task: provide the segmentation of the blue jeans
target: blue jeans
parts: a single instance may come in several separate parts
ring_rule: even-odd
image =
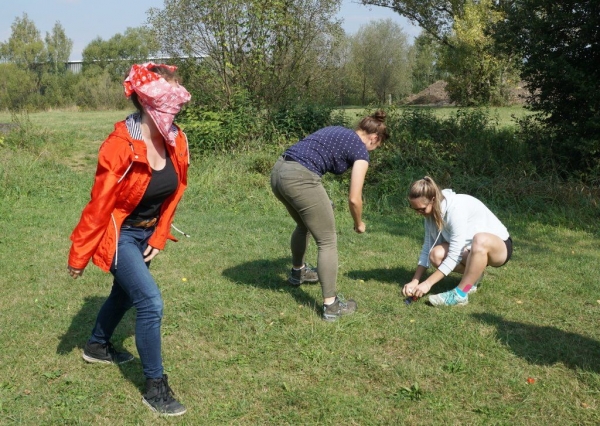
[[[149,270],[150,262],[145,263],[143,259],[143,253],[148,244],[148,240],[154,231],[154,227],[145,229],[125,226],[121,228],[117,254],[111,266],[111,272],[114,277],[111,293],[100,310],[89,343],[107,343],[127,310],[134,306],[136,310],[135,342],[142,363],[144,375],[149,379],[163,378],[163,370],[161,352],[161,322],[163,314],[163,303],[160,291]]]

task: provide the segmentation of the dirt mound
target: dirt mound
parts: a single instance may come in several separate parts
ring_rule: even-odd
[[[449,96],[446,90],[447,82],[442,80],[438,80],[423,90],[404,99],[404,104],[409,105],[449,106],[454,105],[450,100]],[[529,92],[522,81],[510,93],[510,103],[520,105],[525,104]]]
[[[405,104],[410,105],[433,105],[438,106],[453,105],[450,101],[449,96],[445,89],[447,84],[448,83],[442,80],[438,80],[418,93],[411,95],[405,99]]]

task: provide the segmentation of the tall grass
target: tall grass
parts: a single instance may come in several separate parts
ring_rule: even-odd
[[[421,302],[405,306],[398,288],[411,278],[422,239],[422,221],[403,204],[403,190],[418,165],[396,172],[399,198],[383,197],[379,182],[368,182],[365,189],[367,234],[356,235],[346,206],[347,180],[329,177],[324,184],[335,202],[340,256],[338,290],[359,302],[359,312],[334,324],[325,323],[319,319],[320,288],[314,285],[292,288],[285,283],[290,264],[289,236],[294,224],[270,192],[267,173],[279,154],[275,147],[240,155],[207,155],[193,159],[188,189],[176,216],[176,225],[192,236],[170,244],[153,262],[152,269],[164,296],[163,344],[164,362],[173,390],[189,410],[182,418],[159,419],[140,402],[143,378],[139,359],[120,368],[85,364],[80,353],[112,280],[90,264],[81,280],[72,280],[65,272],[70,233],[89,195],[94,163],[71,163],[112,128],[114,115],[95,116],[98,127],[88,133],[89,142],[68,137],[77,131],[65,127],[65,120],[49,121],[43,130],[33,123],[26,136],[46,138],[29,149],[9,144],[0,147],[0,257],[2,261],[0,315],[2,358],[0,365],[0,412],[3,424],[147,424],[151,423],[260,425],[267,424],[599,424],[600,380],[599,284],[596,275],[598,236],[590,227],[576,226],[575,220],[555,224],[557,201],[548,212],[541,204],[533,215],[522,202],[494,209],[510,230],[516,245],[513,260],[501,269],[489,269],[481,289],[463,309],[435,309]],[[135,354],[134,318],[131,312],[118,329],[113,342]],[[451,274],[439,290],[458,284],[459,277]],[[530,191],[545,192],[543,183],[532,180]],[[574,204],[585,218],[590,214],[585,204]],[[315,262],[315,249],[311,243],[307,260]]]

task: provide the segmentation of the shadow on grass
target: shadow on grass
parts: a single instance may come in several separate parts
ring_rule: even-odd
[[[554,327],[532,325],[518,322],[508,321],[497,315],[481,313],[471,315],[476,319],[496,327],[496,338],[512,350],[514,354],[521,357],[531,363],[541,365],[551,365],[561,363],[567,367],[574,370],[578,369],[600,373],[600,364],[597,359],[600,352],[600,343],[596,341],[578,334],[563,331]]]
[[[258,288],[276,291],[284,291],[290,294],[295,300],[299,304],[307,306],[313,306],[315,311],[320,315],[321,300],[317,300],[302,290],[302,286],[294,287],[287,282],[287,274],[290,267],[290,258],[281,258],[277,259],[262,259],[246,262],[241,264],[224,270],[222,274],[231,281]],[[282,279],[280,275],[282,272],[286,272],[286,278]],[[306,285],[320,285],[318,284],[303,284]]]
[[[76,349],[81,352],[90,336],[91,332],[96,320],[97,315],[108,294],[107,292],[106,297],[96,296],[85,298],[83,304],[79,310],[72,318],[70,327],[60,338],[56,353],[60,355],[65,355],[70,353]],[[125,315],[119,324],[111,340],[117,350],[119,351],[123,350],[123,341],[127,338],[135,335],[135,308],[131,308]],[[132,362],[124,364],[118,366],[123,376],[141,389],[145,383],[140,361],[137,359]],[[85,362],[82,358],[81,362]]]

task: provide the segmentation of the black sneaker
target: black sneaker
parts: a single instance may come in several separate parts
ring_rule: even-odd
[[[295,286],[298,286],[305,282],[310,283],[315,283],[319,281],[317,270],[307,264],[303,268],[298,270],[293,268],[291,269],[291,273],[288,279],[289,283]]]
[[[335,300],[332,304],[328,305],[323,305],[323,319],[330,322],[335,321],[340,317],[344,315],[348,315],[354,313],[357,308],[357,304],[353,299],[346,300],[342,300],[337,295]]]
[[[134,359],[133,355],[127,352],[117,352],[110,342],[104,344],[87,342],[83,354],[83,359],[88,362],[92,363],[121,364],[128,362]]]
[[[173,397],[174,393],[168,384],[168,378],[166,374],[161,379],[146,379],[146,392],[143,396],[142,401],[152,410],[162,415],[171,416],[178,416],[183,414],[188,410]]]

